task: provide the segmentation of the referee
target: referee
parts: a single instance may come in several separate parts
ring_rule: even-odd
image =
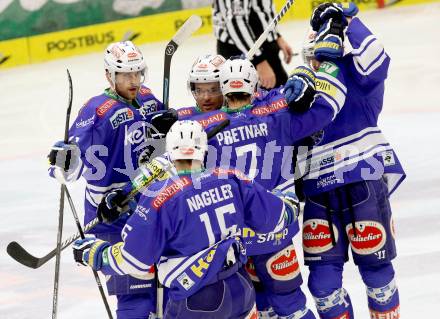
[[[222,55],[226,58],[247,53],[254,43],[272,21],[275,16],[274,4],[272,0],[214,0],[212,7],[212,19],[214,27],[214,31],[217,41],[217,53]],[[285,63],[290,63],[292,56],[292,49],[283,38],[276,29],[269,33],[267,39],[253,57],[252,62],[257,69],[260,81],[260,85],[266,89],[270,89],[284,84],[287,80],[287,74],[282,65],[279,55],[280,49],[283,53]]]

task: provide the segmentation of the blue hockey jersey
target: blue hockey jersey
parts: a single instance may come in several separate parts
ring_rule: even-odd
[[[179,119],[188,119],[197,120],[208,132],[214,127],[226,119],[230,119],[230,125],[210,140],[207,158],[207,167],[224,166],[235,167],[243,172],[269,190],[276,188],[282,191],[294,191],[294,177],[293,158],[294,143],[322,128],[332,120],[340,110],[345,100],[345,93],[337,84],[344,83],[344,76],[340,73],[333,77],[328,77],[327,85],[317,89],[318,93],[311,109],[302,114],[294,113],[289,110],[281,88],[274,89],[270,91],[260,90],[254,96],[252,104],[237,111],[223,109],[207,113],[202,113],[196,108],[186,108],[178,110]],[[250,255],[277,251],[290,244],[292,238],[299,230],[298,223],[293,223],[281,234],[258,234],[247,228],[244,235]]]
[[[246,260],[246,252],[240,236],[241,229],[248,226],[262,233],[282,230],[285,226],[283,201],[258,184],[250,180],[242,173],[233,169],[217,168],[203,172],[177,175],[164,181],[158,181],[149,187],[149,196],[142,196],[135,212],[128,220],[122,232],[123,241],[112,246],[104,253],[104,267],[100,270],[106,274],[122,274],[143,275],[148,272],[153,263],[158,263],[159,279],[165,286],[170,288],[169,297],[177,300],[186,298],[214,280],[219,272],[236,264],[242,265]],[[227,176],[227,179],[219,179],[220,175]],[[156,196],[150,196],[154,191]]]
[[[164,109],[162,103],[154,96],[149,88],[142,86],[139,91],[134,103],[136,107],[107,90],[103,94],[93,97],[81,108],[77,117],[69,131],[69,140],[75,142],[81,151],[81,158],[84,168],[82,175],[87,183],[85,191],[85,223],[96,217],[96,208],[106,192],[123,186],[136,175],[139,164],[144,160],[148,160],[149,148],[154,142],[149,136],[149,113]],[[120,225],[99,225],[93,229],[95,233],[111,231],[120,232]]]
[[[333,121],[322,130],[312,136],[313,149],[298,154],[298,163],[305,173],[304,178],[304,190],[307,195],[313,195],[328,191],[339,186],[363,180],[373,180],[385,177],[390,195],[406,176],[395,152],[377,125],[379,115],[382,109],[384,94],[384,82],[387,76],[390,59],[383,46],[358,18],[353,18],[347,29],[345,48],[352,47],[347,55],[333,63],[329,62],[322,63],[316,79],[324,84],[329,77],[334,77],[342,74],[346,81],[337,84],[339,88],[347,94],[343,108]]]

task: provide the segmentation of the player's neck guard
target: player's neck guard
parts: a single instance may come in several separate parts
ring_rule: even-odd
[[[244,110],[252,108],[253,106],[252,104],[248,104],[236,109],[230,109],[229,107],[225,106],[221,108],[221,111],[228,113],[235,113],[240,112]]]

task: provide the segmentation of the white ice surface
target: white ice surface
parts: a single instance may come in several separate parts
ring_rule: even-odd
[[[33,254],[41,257],[55,247],[58,218],[59,185],[46,175],[48,149],[53,142],[62,138],[68,91],[65,68],[69,68],[73,76],[74,96],[73,118],[82,104],[90,97],[99,94],[105,87],[101,53],[88,55],[7,70],[0,72],[0,276],[0,319],[47,318],[51,317],[54,261],[50,262],[35,271],[13,261],[6,253],[7,244],[15,239]],[[385,106],[380,123],[386,135],[395,148],[407,172],[408,178],[391,198],[397,229],[398,256],[395,262],[397,281],[400,290],[402,319],[433,318],[438,316],[440,296],[440,173],[438,166],[440,155],[438,143],[440,117],[438,92],[440,85],[440,75],[438,30],[440,18],[440,3],[362,13],[361,17],[380,38],[392,58],[392,62],[386,86]],[[105,312],[90,270],[73,264],[71,249],[66,249],[62,259],[58,318],[105,318]],[[186,77],[191,63],[198,54],[214,52],[215,40],[210,35],[190,39],[180,47],[173,59],[171,81],[171,105],[176,107],[191,105],[193,100],[186,90]],[[149,65],[149,84],[157,96],[161,97],[164,42],[141,46]],[[365,291],[355,267],[350,262],[346,267],[344,283],[351,295],[357,318],[368,318]],[[279,29],[298,51],[307,28],[307,21],[284,23]],[[70,211],[66,209],[64,232],[65,238],[76,231]],[[77,183],[71,187],[76,205],[81,211],[83,183]],[[301,63],[298,58],[293,61],[293,66]],[[307,269],[303,266],[303,275],[307,278]]]

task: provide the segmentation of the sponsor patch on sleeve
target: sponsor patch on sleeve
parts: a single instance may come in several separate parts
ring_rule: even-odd
[[[193,183],[192,182],[188,177],[184,176],[174,182],[169,186],[164,189],[158,196],[156,196],[152,202],[152,206],[156,209],[158,209],[166,202],[170,199],[180,191],[189,186]]]
[[[99,106],[98,106],[96,110],[96,114],[100,117],[103,117],[116,103],[117,105],[117,101],[113,99],[107,99],[106,101]]]
[[[331,62],[324,62],[320,64],[319,72],[323,72],[328,74],[334,77],[337,77],[339,73],[339,67],[335,64]]]

